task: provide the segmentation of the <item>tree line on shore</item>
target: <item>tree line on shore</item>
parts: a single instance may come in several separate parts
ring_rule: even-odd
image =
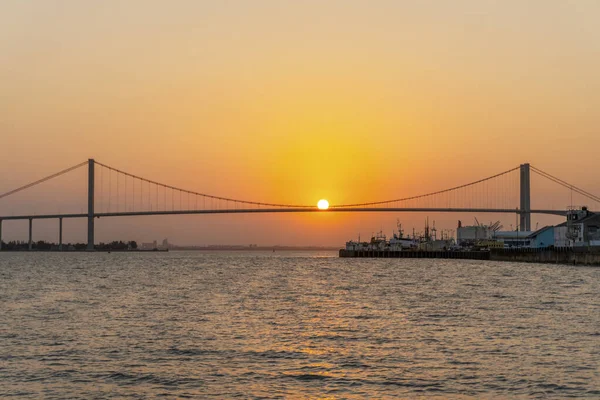
[[[112,250],[116,251],[123,250],[136,250],[138,246],[136,241],[113,241],[109,243],[100,243],[93,246],[97,250]],[[11,241],[7,242],[1,241],[1,251],[21,251],[30,249],[28,241]],[[42,241],[34,241],[32,244],[32,250],[43,250],[47,251],[60,249],[57,243]],[[82,251],[87,249],[87,243],[63,243],[62,247],[63,251]]]

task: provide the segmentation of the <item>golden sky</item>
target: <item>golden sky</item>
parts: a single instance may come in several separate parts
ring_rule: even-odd
[[[600,146],[600,2],[590,0],[536,1],[247,1],[28,1],[6,0],[0,3],[0,167],[3,171],[0,192],[90,158],[167,183],[217,195],[264,201],[312,204],[325,197],[333,204],[409,196],[461,184],[528,162],[599,194],[598,153]],[[180,243],[261,243],[338,244],[362,231],[391,230],[398,217],[421,227],[424,215],[388,215],[323,215],[166,218],[162,217],[102,222],[96,235],[103,241],[126,235],[145,240],[167,236]],[[454,228],[458,216],[440,215],[438,222]],[[39,235],[55,235],[54,222],[40,227]],[[9,229],[23,236],[25,224],[11,223]],[[3,200],[0,213],[10,213],[15,204]],[[84,230],[73,222],[73,241]],[[24,195],[19,206],[38,203]],[[508,227],[514,216],[500,216]]]

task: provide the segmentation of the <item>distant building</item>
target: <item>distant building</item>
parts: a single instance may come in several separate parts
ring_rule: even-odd
[[[527,231],[511,231],[505,232],[499,231],[494,233],[494,240],[503,242],[505,248],[519,247],[532,248],[563,247],[589,247],[600,246],[600,214],[593,213],[584,207],[567,210],[567,221],[556,226],[547,226],[533,232]]]
[[[140,248],[143,250],[153,250],[158,248],[156,239],[153,242],[149,243],[142,243]]]
[[[554,236],[554,232],[555,226],[546,226],[532,233],[530,237],[532,241],[531,246],[535,248],[544,248],[548,247],[555,246]]]
[[[482,225],[470,226],[462,226],[459,220],[459,225],[457,229],[457,244],[460,246],[472,246],[476,245],[479,241],[483,240],[487,240],[491,239],[493,235],[493,231],[490,227]]]
[[[169,243],[167,238],[165,238],[160,245],[155,239],[153,242],[146,243],[142,243],[140,249],[145,250],[169,250],[173,249],[173,245]]]
[[[502,243],[504,248],[527,247],[527,248],[531,247],[532,240],[530,236],[534,233],[531,231],[498,231],[493,234],[493,239]]]
[[[555,227],[555,246],[560,247],[567,247],[600,246],[600,214],[593,213],[585,207],[581,207],[568,210],[567,217],[567,221]]]
[[[527,248],[544,248],[554,246],[555,241],[554,236],[554,226],[546,226],[535,231],[498,231],[494,233],[494,239],[497,241],[502,242],[505,248],[518,248],[522,247]]]

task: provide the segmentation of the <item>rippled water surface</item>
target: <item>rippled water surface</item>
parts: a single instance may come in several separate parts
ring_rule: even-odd
[[[600,268],[453,260],[401,259],[338,259],[334,253],[228,253],[173,252],[167,253],[114,253],[110,254],[0,253],[0,397],[43,398],[296,398],[499,397],[579,397],[600,398]]]

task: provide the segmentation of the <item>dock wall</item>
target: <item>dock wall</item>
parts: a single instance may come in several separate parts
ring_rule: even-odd
[[[555,248],[535,249],[524,248],[520,249],[492,249],[489,251],[381,251],[373,250],[367,251],[339,250],[339,256],[345,258],[396,258],[459,259],[484,260],[517,262],[538,263],[568,264],[575,265],[591,265],[600,266],[600,249],[580,248]]]
[[[497,261],[527,262],[536,263],[549,263],[560,264],[583,265],[595,265],[600,266],[600,251],[584,248],[580,249],[566,248],[527,249],[527,248],[521,249],[492,249],[490,253],[490,260]]]
[[[421,258],[458,259],[488,260],[490,255],[489,251],[405,251],[379,251],[375,250],[365,251],[359,251],[342,249],[338,252],[340,257],[349,258]]]

